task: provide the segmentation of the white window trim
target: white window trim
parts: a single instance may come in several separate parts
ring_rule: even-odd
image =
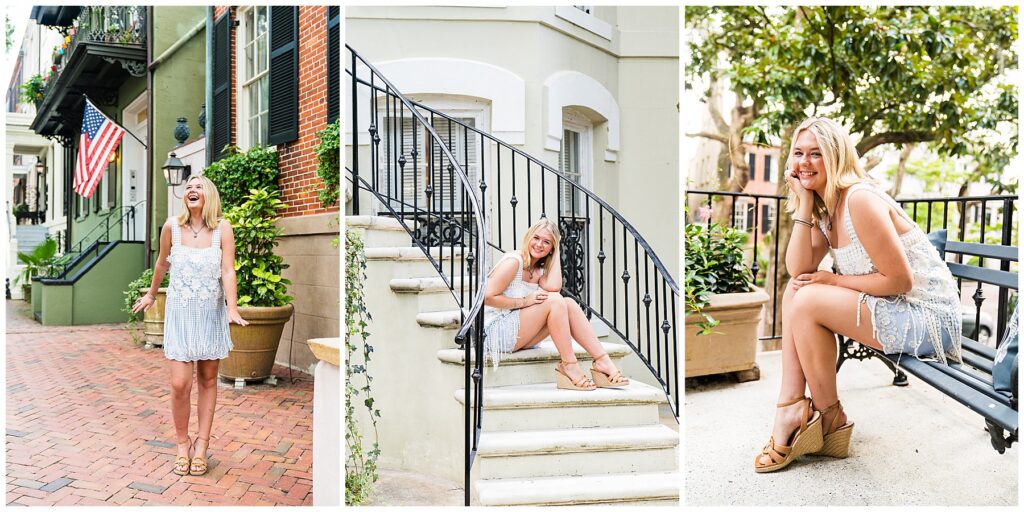
[[[606,40],[611,41],[613,33],[612,25],[598,18],[592,14],[585,12],[573,6],[555,6],[555,16],[586,30]]]
[[[585,107],[597,113],[603,119],[607,132],[607,139],[604,154],[604,161],[615,162],[620,148],[620,116],[619,107],[615,98],[602,84],[590,76],[574,71],[558,71],[544,80],[544,89],[547,124],[546,128],[545,149],[558,152],[561,146],[563,111],[565,107],[578,106]]]
[[[244,6],[237,9],[236,18],[239,22],[238,28],[235,32],[235,65],[233,71],[236,85],[234,93],[236,110],[235,129],[235,144],[242,150],[249,150],[253,145],[249,135],[249,127],[250,107],[246,87],[265,76],[269,74],[269,54],[270,50],[269,37],[269,19],[268,17],[267,44],[267,57],[268,61],[266,69],[255,77],[247,81],[242,81],[245,63],[245,46],[246,14],[255,6]],[[276,150],[276,146],[267,145],[267,147]]]
[[[584,116],[572,110],[566,110],[564,115],[563,124],[563,129],[574,131],[580,134],[580,161],[581,185],[589,190],[593,190],[593,171],[594,167],[593,148],[593,124]]]

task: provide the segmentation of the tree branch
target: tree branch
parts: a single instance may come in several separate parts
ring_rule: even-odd
[[[728,144],[729,140],[728,137],[718,133],[715,133],[702,131],[700,132],[686,133],[685,135],[689,137],[701,137],[717,141],[723,144]]]
[[[931,131],[906,131],[902,132],[887,132],[869,136],[864,138],[857,144],[856,148],[859,155],[863,155],[872,149],[883,144],[898,143],[905,143],[926,142],[934,140],[938,134]]]

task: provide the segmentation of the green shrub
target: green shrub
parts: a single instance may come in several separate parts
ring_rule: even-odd
[[[279,199],[278,191],[264,187],[257,189],[252,189],[245,202],[228,210],[224,217],[232,224],[235,241],[235,266],[237,281],[237,306],[272,307],[284,306],[292,302],[293,297],[287,295],[286,288],[291,282],[281,276],[282,271],[290,266],[283,262],[283,257],[274,254],[274,249],[278,244],[277,239],[283,231],[274,224],[280,210],[288,206]]]
[[[227,156],[205,168],[203,174],[212,181],[217,188],[222,202],[222,208],[225,212],[245,202],[251,190],[265,188],[272,191],[278,190],[277,177],[279,173],[278,154],[265,147],[258,146],[242,152],[235,146],[229,146],[226,150]]]
[[[750,269],[743,260],[747,233],[730,227],[725,227],[713,222],[709,224],[693,222],[685,226],[685,301],[687,311],[703,315],[704,320],[698,324],[702,329],[700,334],[708,334],[719,323],[701,310],[709,304],[711,294],[743,292],[750,291],[753,280]]]
[[[340,150],[339,139],[340,120],[330,124],[323,130],[316,134],[320,141],[316,147],[318,161],[317,174],[323,184],[323,188],[319,192],[319,198],[323,207],[331,207],[337,203],[339,192],[340,168]]]

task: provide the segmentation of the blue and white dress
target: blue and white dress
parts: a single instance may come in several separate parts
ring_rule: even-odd
[[[501,354],[513,352],[520,326],[518,309],[504,309],[485,306],[484,313],[484,328],[486,335],[484,348],[486,357],[491,359],[493,367],[497,368]],[[517,272],[502,295],[511,298],[524,298],[539,288],[539,284],[526,282],[522,279],[523,267],[522,255],[517,251],[513,251],[505,254],[494,267],[495,268],[506,259],[514,259],[518,264]],[[544,269],[540,270],[542,277]]]
[[[221,264],[220,227],[214,230],[210,247],[203,248],[189,247],[182,244],[180,227],[176,219],[171,219],[172,245],[168,260],[170,264],[170,280],[166,298],[163,348],[165,357],[176,361],[191,362],[201,360],[217,360],[225,358],[233,347],[229,331],[226,303],[221,280]]]
[[[849,211],[850,196],[864,189],[879,196],[892,208],[915,227],[899,237],[913,273],[913,283],[910,292],[894,296],[878,297],[861,292],[858,298],[857,324],[860,325],[860,304],[866,303],[870,312],[874,334],[886,354],[905,353],[921,359],[935,359],[945,364],[961,361],[961,308],[956,282],[938,252],[921,229],[889,195],[867,183],[857,183],[847,191],[844,209],[844,225],[851,243],[841,248],[829,247],[838,273],[845,275],[865,275],[878,272],[856,233]],[[819,220],[819,227],[828,239],[827,223]]]

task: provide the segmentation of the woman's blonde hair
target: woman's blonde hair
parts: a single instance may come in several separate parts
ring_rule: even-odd
[[[194,180],[198,180],[204,192],[205,202],[201,214],[205,224],[211,230],[216,229],[222,216],[221,206],[221,202],[218,190],[212,181],[201,175],[192,175],[185,183],[185,185]],[[190,215],[188,207],[187,194],[183,194],[182,201],[184,208],[183,213],[179,215],[178,220],[179,225],[184,225],[189,221]]]
[[[858,182],[868,182],[874,184],[878,183],[866,173],[861,164],[855,147],[849,134],[841,125],[830,119],[819,117],[810,117],[802,122],[794,132],[787,161],[786,177],[791,172],[793,164],[793,156],[799,136],[806,130],[814,135],[823,158],[826,175],[824,198],[815,193],[812,214],[813,220],[820,220],[834,213],[842,191]],[[799,198],[791,188],[788,194],[787,212],[795,212],[799,206]]]
[[[546,267],[549,259],[556,251],[559,246],[561,235],[557,224],[549,218],[545,217],[533,224],[526,232],[520,250],[524,268],[529,267],[534,263],[529,251],[529,242],[535,233],[541,229],[546,228],[551,232],[553,239],[553,244],[550,253],[540,261],[536,262],[536,267]]]

